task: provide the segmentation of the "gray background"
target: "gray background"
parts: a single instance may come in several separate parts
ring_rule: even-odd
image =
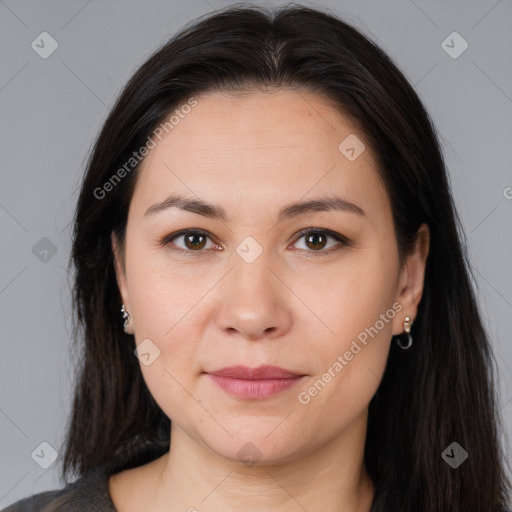
[[[2,237],[0,275],[0,508],[32,493],[60,487],[56,463],[43,470],[30,455],[44,440],[59,450],[71,398],[72,368],[69,350],[70,332],[70,294],[66,268],[70,250],[71,220],[87,152],[117,94],[134,71],[158,45],[195,17],[234,3],[217,0],[163,1],[40,1],[0,0],[0,65],[1,149],[0,225]],[[416,88],[439,130],[451,178],[456,203],[465,231],[481,309],[499,361],[500,404],[508,436],[512,430],[512,265],[512,188],[512,97],[512,1],[333,0],[324,2],[301,2],[305,5],[332,8],[336,13],[365,32],[391,56]],[[51,56],[43,60],[30,45],[44,30],[50,33],[60,46]],[[453,31],[458,31],[470,46],[456,60],[447,54],[440,43]],[[56,254],[41,252],[40,247],[55,246]]]

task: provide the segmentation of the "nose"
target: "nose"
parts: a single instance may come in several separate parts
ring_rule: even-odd
[[[218,290],[219,306],[216,318],[218,327],[230,334],[251,340],[273,339],[284,335],[291,327],[292,316],[290,308],[290,298],[291,294],[276,271],[270,268],[268,259],[262,254],[253,263],[248,263],[236,255],[233,259],[233,266],[231,270],[219,284]]]

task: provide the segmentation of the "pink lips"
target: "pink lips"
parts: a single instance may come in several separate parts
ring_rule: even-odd
[[[218,385],[223,389],[231,394],[241,398],[251,398],[256,399],[265,398],[290,388],[296,384],[303,376],[287,370],[274,366],[263,366],[254,368],[239,366],[226,367],[212,372],[207,372],[207,375]]]

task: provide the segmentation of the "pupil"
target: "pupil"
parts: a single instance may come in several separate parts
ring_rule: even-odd
[[[188,248],[195,249],[204,247],[204,240],[203,241],[202,244],[200,241],[198,244],[190,243],[191,239],[195,237],[201,237],[205,239],[206,238],[202,235],[198,234],[190,234],[190,235],[186,237],[186,244]]]
[[[319,233],[313,233],[315,234],[310,234],[307,238],[307,242],[309,245],[309,241],[312,240],[317,240],[318,237],[323,238],[325,243],[325,237],[323,237],[323,234]],[[312,242],[312,245],[315,247],[309,247],[312,248],[323,248],[323,244],[317,241],[316,242]],[[318,247],[319,244],[322,247]]]

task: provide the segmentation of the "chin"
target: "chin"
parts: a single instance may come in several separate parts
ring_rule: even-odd
[[[285,438],[277,434],[277,430],[272,432],[276,425],[275,422],[273,427],[269,429],[254,428],[248,429],[246,428],[237,434],[227,428],[234,435],[231,437],[221,429],[223,433],[220,439],[217,435],[211,439],[202,437],[204,443],[208,445],[211,449],[219,455],[231,461],[241,463],[249,467],[257,465],[275,465],[292,460],[301,451],[301,447],[297,445],[297,437],[291,438]]]

